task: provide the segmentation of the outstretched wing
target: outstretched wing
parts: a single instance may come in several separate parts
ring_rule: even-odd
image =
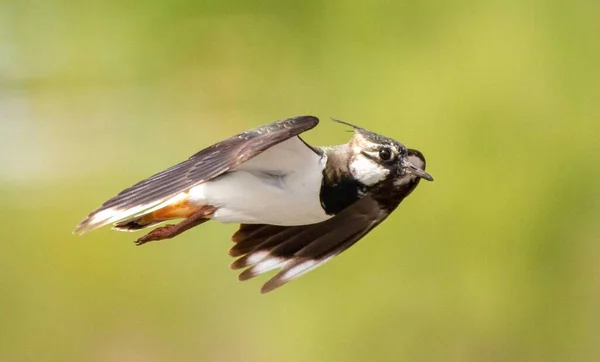
[[[185,191],[194,186],[212,179],[226,172],[232,168],[258,155],[267,149],[277,144],[300,134],[318,125],[318,118],[311,116],[300,116],[279,121],[247,131],[206,148],[193,155],[189,159],[144,180],[122,191],[116,196],[107,201],[100,207],[88,215],[75,230],[76,233],[83,233],[114,222],[136,215],[153,208],[181,192]]]
[[[232,238],[236,244],[230,251],[231,256],[242,256],[230,265],[234,269],[248,268],[239,275],[239,280],[246,280],[271,270],[276,269],[282,269],[262,287],[261,292],[266,293],[316,268],[342,252],[354,244],[385,219],[389,214],[368,194],[332,218],[320,223],[290,227],[269,225],[242,225]]]
[[[416,188],[420,181],[419,177],[410,177],[405,179],[391,190],[386,185],[382,185],[383,191],[375,189],[328,220],[315,224],[296,226],[254,225],[242,224],[232,238],[235,244],[230,251],[230,256],[241,257],[231,264],[232,269],[245,269],[239,276],[239,280],[246,280],[275,269],[281,270],[262,287],[261,292],[267,293],[308,272],[323,264],[353,245],[378,225]],[[409,160],[421,169],[425,170],[425,158],[419,151],[410,149],[408,153]]]

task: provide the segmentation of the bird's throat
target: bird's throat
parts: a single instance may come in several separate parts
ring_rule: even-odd
[[[350,153],[347,145],[341,145],[327,149],[327,164],[323,171],[323,178],[320,191],[320,199],[321,205],[327,215],[335,215],[361,198],[366,192],[367,187],[357,180],[353,178],[348,168]]]

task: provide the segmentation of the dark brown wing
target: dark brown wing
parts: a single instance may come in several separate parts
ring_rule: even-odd
[[[239,280],[246,280],[273,269],[282,269],[262,287],[261,292],[266,293],[300,276],[321,265],[350,247],[386,218],[388,213],[383,210],[377,201],[367,195],[332,218],[320,223],[314,224],[288,227],[268,225],[241,225],[240,230],[232,237],[236,244],[230,251],[231,256],[242,256],[231,265],[233,269],[248,268],[239,275]]]
[[[287,227],[283,226],[242,224],[237,232],[233,235],[232,240],[236,243],[230,251],[230,256],[241,257],[231,264],[232,269],[248,268],[239,275],[239,280],[246,280],[274,269],[281,270],[260,289],[264,294],[273,290],[321,265],[350,247],[383,221],[419,184],[420,178],[413,177],[394,187],[388,184],[382,184],[330,219],[316,224]],[[410,161],[425,170],[425,158],[419,151],[410,149],[408,155]],[[398,180],[389,180],[393,183]]]
[[[189,159],[144,180],[122,191],[118,195],[107,201],[99,208],[91,213],[77,228],[74,232],[85,232],[115,221],[115,215],[112,210],[124,211],[131,210],[132,214],[122,213],[120,215],[130,216],[152,207],[169,198],[196,185],[214,178],[226,172],[230,169],[258,155],[269,148],[315,127],[318,123],[318,118],[311,116],[300,116],[279,121],[247,131],[206,148],[193,155]]]

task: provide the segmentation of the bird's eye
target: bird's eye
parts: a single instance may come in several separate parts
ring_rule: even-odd
[[[392,154],[389,148],[381,148],[379,152],[379,156],[381,160],[386,161],[390,159]]]

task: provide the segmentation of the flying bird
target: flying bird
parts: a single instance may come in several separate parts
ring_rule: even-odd
[[[118,231],[136,231],[176,219],[184,219],[178,223],[159,227],[136,240],[137,245],[170,238],[210,220],[226,223],[240,223],[239,229],[232,237],[234,244],[228,254],[239,258],[230,265],[234,269],[244,269],[239,276],[239,280],[246,280],[275,269],[279,272],[264,284],[261,291],[266,293],[316,268],[350,247],[383,221],[416,187],[421,179],[434,180],[425,170],[425,157],[417,150],[407,148],[397,141],[340,120],[333,120],[352,128],[354,133],[346,144],[318,148],[307,144],[299,135],[317,126],[319,119],[312,116],[301,116],[278,121],[247,131],[205,148],[184,161],[127,188],[92,212],[77,226],[75,233],[82,234],[109,224]]]

